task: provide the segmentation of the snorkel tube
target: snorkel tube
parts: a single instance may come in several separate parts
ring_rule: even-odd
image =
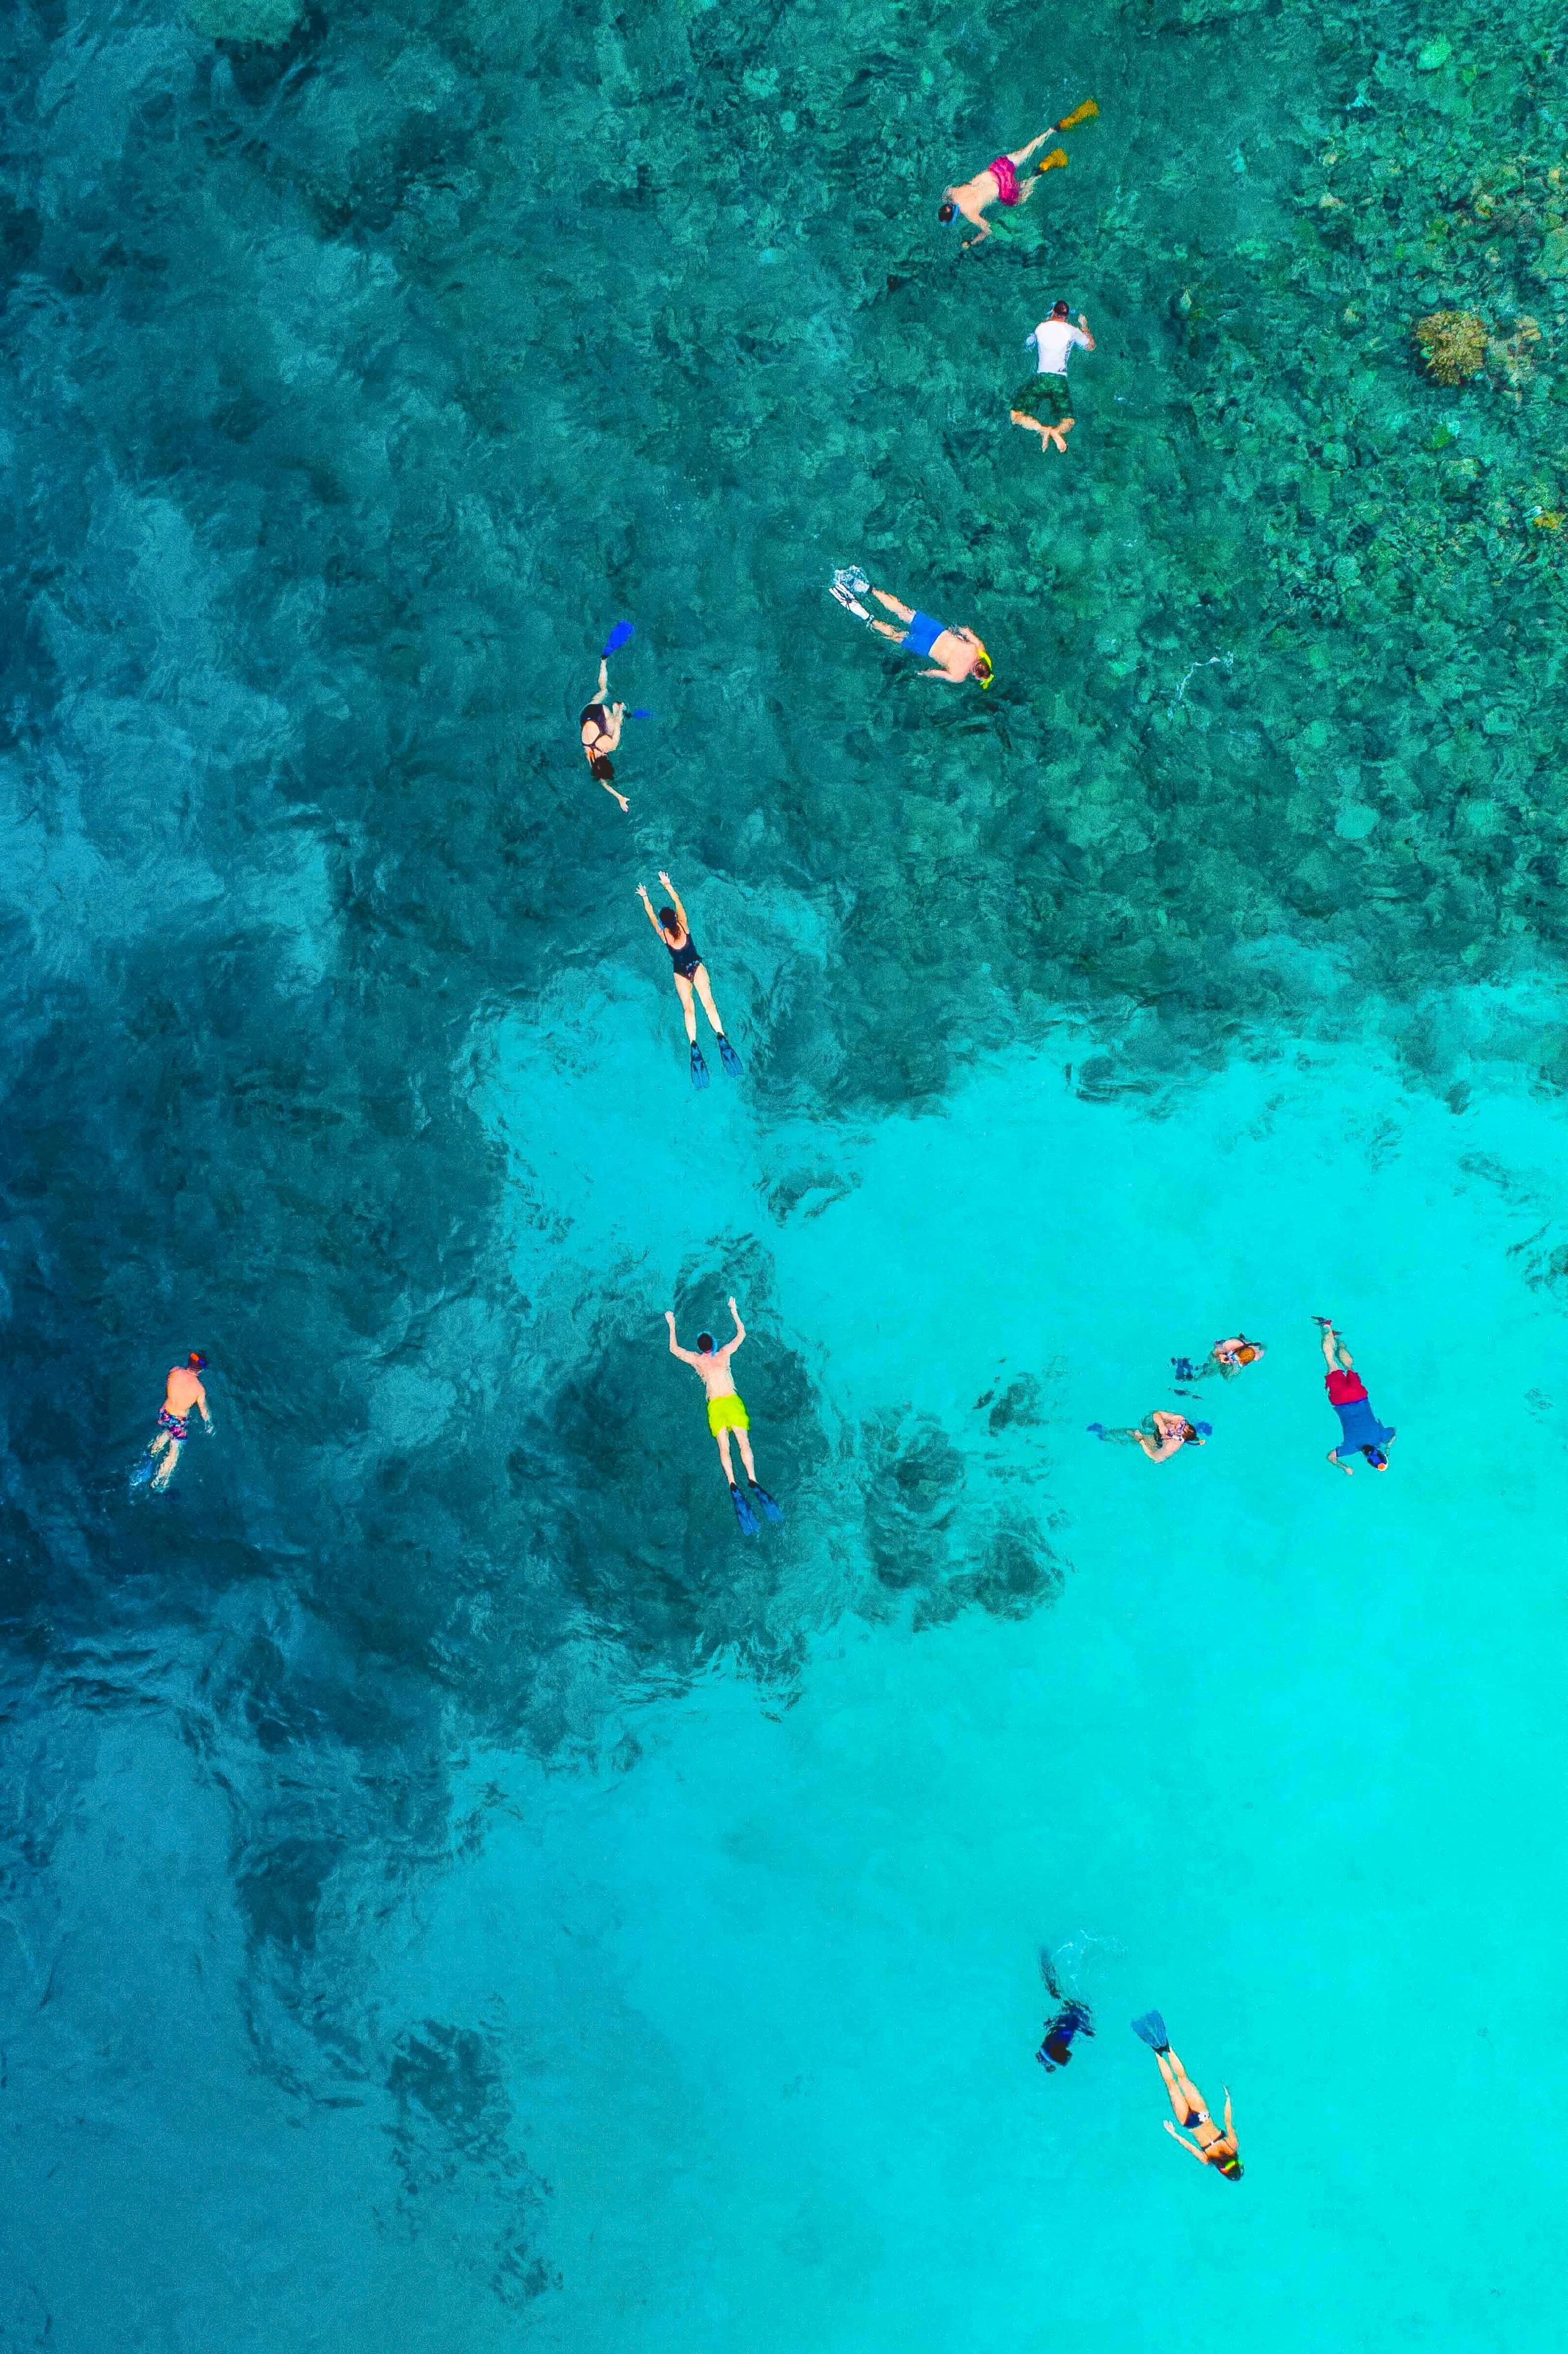
[[[989,689],[994,682],[994,671],[988,652],[982,643],[979,648],[975,656],[972,673],[983,691]]]

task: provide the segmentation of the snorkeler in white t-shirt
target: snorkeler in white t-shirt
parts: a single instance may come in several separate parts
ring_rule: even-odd
[[[1041,433],[1043,456],[1048,442],[1065,454],[1065,435],[1075,422],[1067,384],[1067,361],[1073,347],[1095,350],[1095,341],[1081,313],[1076,326],[1071,323],[1067,302],[1057,300],[1049,318],[1038,323],[1025,342],[1037,352],[1037,370],[1016,395],[1010,414],[1012,423]]]

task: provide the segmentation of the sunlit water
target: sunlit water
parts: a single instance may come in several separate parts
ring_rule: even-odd
[[[6,2348],[891,2354],[1145,2353],[1201,2327],[1256,2349],[1556,2347],[1561,2332],[1564,1437],[1563,573],[1563,35],[1555,11],[1134,5],[1053,20],[1021,6],[295,7],[287,0],[16,8],[0,78],[5,974],[5,2288]],[[737,1535],[692,1377],[664,1353],[664,1307],[692,1333],[737,1293],[751,1333],[736,1366],[784,1530]],[[931,686],[826,599],[830,567],[850,561],[991,645],[991,695]],[[683,892],[747,1076],[694,1096],[666,961],[632,895],[666,865]],[[935,196],[1093,90],[1103,113],[980,255],[936,227]],[[1202,1396],[1211,1445],[1159,1469],[1086,1434],[1173,1401],[1169,1362],[1245,1324],[1265,1362]],[[1155,2068],[1126,2021],[1155,2004],[1211,2100],[1231,2084],[1248,2173],[1233,2191],[1170,2149]],[[1006,424],[1025,334],[1061,292],[1095,327],[1068,459]],[[1312,1313],[1340,1316],[1396,1447],[1387,1477],[1334,1475]],[[168,1363],[205,1346],[216,1420],[161,1500],[127,1492]],[[630,820],[585,777],[572,727],[612,620],[638,625],[617,665]],[[1076,1939],[1098,2031],[1064,2075],[1038,2071],[1038,1946]],[[1446,391],[1422,376],[1413,323],[1454,306],[1486,319],[1485,373]]]

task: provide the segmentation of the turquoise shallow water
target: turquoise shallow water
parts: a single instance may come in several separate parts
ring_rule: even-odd
[[[323,2349],[1155,2347],[1196,2317],[1261,2348],[1555,2346],[1562,2136],[1563,1229],[1563,342],[1568,240],[1561,20],[1531,5],[1331,10],[1139,0],[1055,25],[1028,8],[295,6],[292,0],[36,0],[6,19],[0,208],[5,1184],[4,2345]],[[785,1531],[740,1543],[662,1310],[692,1331],[736,1290],[752,1332],[738,1367]],[[986,698],[923,686],[827,602],[828,567],[847,559],[987,637],[1000,674]],[[1093,90],[1104,111],[1022,217],[963,260],[931,218],[935,191]],[[631,894],[672,867],[747,1071],[694,1098],[662,960]],[[1213,1443],[1159,1471],[1085,1435],[1169,1399],[1168,1363],[1242,1323],[1270,1354],[1204,1406]],[[1059,291],[1095,324],[1070,460],[1044,463],[1001,413],[1026,331]],[[1155,2003],[1207,2094],[1231,2083],[1248,2172],[1233,2196],[1168,2149],[1153,2068],[1124,2022]],[[1398,1441],[1388,1477],[1333,1478],[1311,1312],[1338,1314]],[[207,1347],[217,1423],[158,1506],[126,1495],[165,1364]],[[631,614],[627,821],[583,776],[571,729],[609,621]],[[1036,1947],[1075,1939],[1100,2031],[1063,2076],[1041,2075]],[[1421,375],[1413,324],[1448,307],[1483,319],[1482,373],[1446,389]]]

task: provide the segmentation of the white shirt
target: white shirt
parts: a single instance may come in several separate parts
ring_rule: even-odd
[[[1082,329],[1065,319],[1051,318],[1039,323],[1025,343],[1036,346],[1038,356],[1037,373],[1050,373],[1066,376],[1068,356],[1072,347],[1087,345],[1089,338]]]

